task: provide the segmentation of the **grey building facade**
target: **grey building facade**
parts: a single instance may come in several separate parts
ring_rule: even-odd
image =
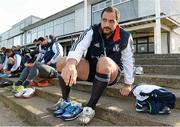
[[[100,15],[103,9],[108,6],[113,6],[117,7],[120,11],[121,16],[119,22],[120,26],[132,33],[134,40],[135,53],[155,53],[156,44],[155,41],[155,0],[88,0],[87,9],[87,25],[89,26],[94,24],[99,23],[101,18]],[[21,45],[27,45],[31,44],[33,40],[38,38],[42,36],[44,37],[51,34],[57,36],[59,42],[64,46],[64,51],[66,55],[71,45],[77,38],[84,28],[84,2],[81,2],[73,6],[50,16],[44,19],[40,19],[33,23],[33,22],[27,25],[22,26],[17,24],[9,30],[2,34],[1,33],[0,44],[2,46],[6,46],[19,44],[19,39]],[[162,18],[161,19],[161,51],[159,51],[163,54],[170,53],[180,53],[180,33],[175,30],[180,26],[180,16],[172,17],[167,16],[175,13],[180,12],[179,5],[180,7],[180,1],[176,0],[160,0],[161,14]],[[15,26],[18,26],[17,29]]]

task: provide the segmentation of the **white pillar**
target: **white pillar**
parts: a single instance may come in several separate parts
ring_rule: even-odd
[[[84,0],[84,31],[87,27],[87,0]]]
[[[161,22],[160,15],[160,0],[155,0],[155,7],[156,21],[154,32],[154,38],[155,50],[155,54],[161,54],[162,53],[161,48],[161,42],[162,44],[161,39],[161,24],[160,20]]]

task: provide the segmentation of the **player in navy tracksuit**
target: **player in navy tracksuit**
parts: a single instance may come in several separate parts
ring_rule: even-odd
[[[66,59],[60,61],[57,65],[57,69],[61,74],[60,79],[60,83],[62,90],[62,96],[63,100],[55,105],[50,109],[56,109],[55,107],[60,103],[69,101],[70,88],[74,83],[75,85],[77,76],[79,79],[93,82],[92,90],[90,99],[88,102],[87,107],[83,107],[83,112],[80,117],[80,121],[84,123],[88,123],[94,117],[95,111],[95,107],[104,90],[108,85],[112,85],[116,83],[119,79],[120,75],[120,69],[123,65],[124,76],[125,78],[123,87],[120,91],[123,96],[128,96],[131,89],[131,85],[134,81],[133,70],[134,63],[133,54],[133,40],[131,34],[119,27],[118,23],[119,15],[117,8],[107,7],[102,12],[101,19],[101,23],[97,25],[92,26],[81,34],[77,41],[73,44],[69,53]]]
[[[43,57],[42,57],[40,62],[35,62],[30,70],[28,68],[28,76],[27,73],[27,72],[21,76],[16,84],[17,85],[21,85],[25,86],[25,87],[29,85],[31,80],[35,80],[37,77],[42,78],[49,78],[56,77],[56,73],[57,73],[55,69],[56,62],[57,62],[59,58],[63,56],[63,50],[62,46],[58,43],[57,42],[49,43],[48,44],[47,40],[42,37],[41,37],[37,40],[41,42],[41,44],[44,48],[45,52]],[[26,76],[24,76],[25,74]]]
[[[21,64],[22,58],[20,54],[19,53],[15,53],[10,49],[6,49],[6,52],[5,53],[8,59],[6,62],[7,62],[4,67],[4,70],[8,70],[4,73],[11,74],[17,74],[15,73],[20,72],[21,68]],[[8,63],[9,60],[9,65]]]

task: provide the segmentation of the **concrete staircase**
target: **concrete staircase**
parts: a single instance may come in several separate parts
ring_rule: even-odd
[[[95,118],[88,126],[116,126],[121,125],[140,126],[144,125],[149,126],[180,126],[180,77],[178,68],[175,70],[178,72],[174,72],[166,74],[164,73],[163,69],[160,69],[160,74],[155,73],[151,74],[145,72],[145,75],[138,75],[135,79],[136,83],[140,83],[144,82],[150,84],[154,84],[166,87],[171,91],[172,91],[176,94],[177,98],[176,108],[171,111],[173,112],[169,115],[152,115],[141,113],[137,113],[135,110],[135,101],[132,96],[128,97],[122,97],[119,93],[119,88],[122,81],[123,83],[123,78],[115,85],[107,88],[99,102],[96,109],[96,113]],[[1,101],[25,120],[32,125],[45,126],[68,126],[70,125],[77,126],[81,124],[76,120],[70,122],[66,122],[59,119],[53,117],[52,113],[46,111],[46,108],[50,106],[58,100],[61,96],[61,92],[57,79],[54,79],[49,82],[54,85],[42,88],[36,88],[36,93],[34,97],[29,99],[17,99],[13,97],[11,93],[4,89],[0,89],[0,101]],[[87,82],[79,81],[73,88],[71,92],[71,99],[78,102],[82,103],[84,105],[86,104],[90,95],[91,88],[92,84]],[[178,66],[178,63],[174,62],[169,62],[173,60],[178,61],[180,55],[174,54],[176,55],[169,55],[141,55],[143,56],[136,55],[136,62],[140,65],[145,65],[150,67],[155,64],[149,63],[150,64],[145,63],[141,63],[143,58],[147,58],[149,60],[157,59],[162,58],[164,61],[169,60],[167,65],[165,64],[160,64],[156,63],[157,67],[160,65],[167,69],[171,69],[171,65]],[[7,79],[9,80],[16,81],[16,78],[12,79]]]

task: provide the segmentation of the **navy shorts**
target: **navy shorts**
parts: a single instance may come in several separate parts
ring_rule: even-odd
[[[88,80],[86,81],[93,82],[96,72],[96,68],[98,60],[99,59],[90,59],[92,60],[88,60],[89,64],[89,73]],[[113,85],[119,81],[120,77],[120,70],[119,68],[118,73],[115,80],[111,83],[107,85],[109,86]]]

